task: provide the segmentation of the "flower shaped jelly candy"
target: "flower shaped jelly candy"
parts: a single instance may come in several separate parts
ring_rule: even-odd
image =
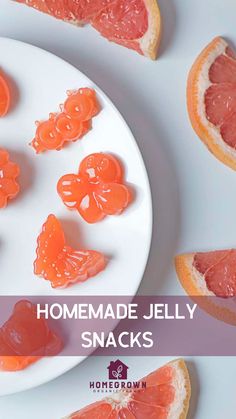
[[[123,182],[123,176],[121,164],[115,157],[109,154],[101,153],[96,153],[88,156],[81,162],[78,174],[69,174],[60,178],[57,187],[58,192],[65,205],[70,209],[77,209],[83,218],[89,223],[94,223],[102,219],[107,215],[114,215],[119,214],[127,207],[131,200],[131,193],[129,189]]]
[[[53,288],[64,288],[71,284],[78,282],[83,282],[90,277],[94,276],[104,269],[106,264],[105,258],[101,253],[90,250],[75,250],[66,245],[64,233],[58,219],[53,215],[49,215],[38,238],[37,244],[37,257],[34,263],[34,273],[50,281]]]
[[[76,141],[90,130],[92,118],[99,112],[100,108],[97,100],[95,90],[88,88],[81,88],[80,90],[68,92],[68,97],[63,105],[60,106],[62,112],[56,113],[51,113],[48,120],[40,122],[36,122],[37,127],[35,137],[31,143],[32,146],[35,150],[37,154],[48,150],[60,150],[66,142]]]
[[[9,153],[5,150],[0,148],[0,208],[6,208],[8,200],[14,198],[18,193],[20,188],[16,181],[17,176],[18,177],[20,172],[19,167],[16,163],[11,162],[9,158]]]

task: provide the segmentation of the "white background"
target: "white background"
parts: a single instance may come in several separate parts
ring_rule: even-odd
[[[49,50],[70,62],[85,73],[107,93],[121,112],[135,134],[149,172],[153,195],[155,220],[152,249],[147,270],[141,286],[140,293],[152,294],[157,293],[167,294],[181,293],[172,264],[174,254],[184,251],[200,250],[236,246],[236,174],[213,158],[195,136],[188,121],[185,102],[185,91],[187,72],[197,53],[216,35],[223,35],[236,43],[235,21],[236,5],[234,0],[160,0],[164,23],[164,32],[159,61],[152,62],[118,46],[112,45],[100,37],[90,28],[79,29],[5,0],[1,0],[0,17],[0,35],[22,40]],[[91,358],[67,374],[44,386],[24,393],[0,398],[0,418],[29,419],[56,419],[94,400],[95,396],[88,391],[88,383],[90,379],[106,378],[107,358]],[[234,358],[194,358],[190,363],[193,391],[190,419],[234,419],[236,408],[236,364]],[[167,360],[158,358],[127,359],[132,378],[138,378],[159,366]]]

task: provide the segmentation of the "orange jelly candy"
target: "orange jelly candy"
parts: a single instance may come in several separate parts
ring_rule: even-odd
[[[104,269],[106,264],[105,257],[99,252],[88,250],[75,250],[66,245],[64,233],[58,219],[53,215],[49,215],[38,238],[37,245],[37,257],[34,263],[34,273],[50,281],[53,288],[64,288],[71,284],[78,282],[83,282],[90,277],[94,276]]]
[[[6,208],[8,200],[14,198],[18,193],[20,188],[16,180],[20,173],[19,166],[9,160],[9,153],[5,150],[0,148],[0,208]]]
[[[36,122],[37,128],[35,137],[31,143],[32,146],[35,150],[37,154],[48,150],[60,150],[66,142],[72,142],[77,140],[87,133],[91,126],[91,120],[100,110],[95,91],[92,89],[86,88],[82,88],[76,91],[68,92],[68,97],[63,105],[60,106],[61,112],[54,114],[52,113],[47,121],[40,122]]]
[[[4,117],[7,113],[9,109],[10,103],[10,93],[9,88],[4,76],[1,73],[0,78],[0,117]]]
[[[0,370],[7,371],[14,371],[21,370],[40,359],[43,356],[53,356],[59,353],[62,348],[62,340],[53,332],[49,328],[44,318],[37,319],[36,306],[26,300],[21,300],[15,304],[14,310],[11,316],[0,329]]]
[[[127,207],[131,200],[131,193],[129,189],[123,182],[123,173],[121,164],[115,157],[109,154],[100,153],[96,153],[88,156],[81,162],[78,174],[69,174],[60,178],[57,187],[58,193],[66,206],[70,209],[76,209],[88,223],[94,223],[99,221],[107,215],[114,215],[119,214]]]

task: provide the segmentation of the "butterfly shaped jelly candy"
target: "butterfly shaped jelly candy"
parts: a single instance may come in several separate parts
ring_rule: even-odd
[[[50,281],[53,288],[64,288],[77,282],[83,282],[89,278],[96,275],[105,268],[106,262],[105,257],[99,252],[91,250],[75,250],[66,244],[63,230],[59,220],[52,214],[48,216],[48,217],[37,240],[37,257],[34,263],[34,273],[39,276]]]

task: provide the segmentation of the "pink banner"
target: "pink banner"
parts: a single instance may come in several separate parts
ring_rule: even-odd
[[[235,299],[224,299],[213,297],[197,297],[193,299],[181,296],[135,297],[132,301],[132,297],[87,297],[83,296],[71,297],[44,297],[0,296],[0,356],[52,356],[56,355],[71,356],[82,356],[91,354],[100,355],[128,356],[142,355],[149,356],[162,355],[169,356],[206,355],[217,356],[236,355],[236,306]]]

